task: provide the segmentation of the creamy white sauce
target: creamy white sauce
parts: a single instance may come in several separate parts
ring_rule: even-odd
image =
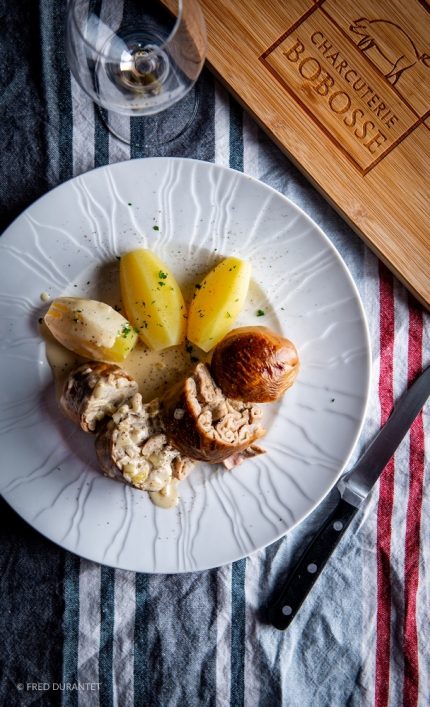
[[[156,506],[161,507],[166,509],[174,507],[178,504],[179,498],[177,489],[178,481],[177,479],[171,479],[164,488],[159,491],[150,491],[149,494],[151,500]]]
[[[53,335],[67,347],[76,347],[76,342],[81,337],[82,344],[78,348],[84,351],[88,351],[90,357],[93,350],[96,354],[101,349],[109,349],[113,347],[124,326],[128,324],[127,320],[110,306],[102,302],[88,299],[60,297],[55,300],[44,317]]]
[[[160,397],[171,387],[185,377],[193,365],[184,344],[159,351],[152,351],[139,341],[126,360],[119,365],[137,381],[144,402],[148,402],[156,397]]]
[[[42,319],[39,328],[40,333],[45,342],[46,356],[52,372],[56,388],[57,396],[61,394],[62,388],[67,377],[71,371],[85,361],[82,357],[70,351],[60,344],[54,337]]]

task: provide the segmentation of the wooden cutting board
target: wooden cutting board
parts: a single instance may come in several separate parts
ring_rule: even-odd
[[[430,307],[430,4],[423,0],[255,0],[200,0],[206,19],[209,39],[208,62],[213,71],[274,140],[324,194],[357,232],[426,307]]]

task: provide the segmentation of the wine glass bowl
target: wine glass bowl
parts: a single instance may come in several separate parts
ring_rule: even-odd
[[[193,88],[202,70],[206,54],[206,31],[203,15],[197,0],[98,0],[71,0],[68,7],[66,27],[66,50],[70,68],[77,82],[96,104],[106,111],[130,117],[159,115],[181,101]],[[172,133],[172,120],[168,120],[169,132],[160,139],[161,143],[169,142],[177,136]],[[119,135],[114,131],[117,137],[128,142],[126,135]],[[177,125],[178,132],[182,133],[185,129],[183,125]],[[188,100],[194,116],[196,106]]]

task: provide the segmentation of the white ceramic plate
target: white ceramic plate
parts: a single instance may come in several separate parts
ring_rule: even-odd
[[[334,484],[347,462],[361,430],[369,389],[371,358],[366,320],[356,288],[340,256],[322,232],[303,212],[275,190],[236,171],[195,160],[155,158],[120,163],[92,171],[59,186],[31,206],[11,225],[0,240],[0,317],[1,402],[0,409],[1,489],[7,501],[29,524],[64,548],[100,563],[136,571],[169,573],[202,570],[236,560],[274,541],[306,516]],[[122,252],[138,247],[151,247],[171,267],[181,285],[212,267],[220,255],[236,255],[252,261],[253,279],[247,307],[239,323],[268,325],[297,343],[302,366],[298,380],[279,403],[265,406],[268,434],[263,443],[268,452],[229,472],[200,464],[180,486],[181,503],[173,511],[154,507],[147,494],[105,478],[97,469],[93,439],[62,417],[57,409],[51,373],[36,323],[42,311],[40,293],[94,296],[93,284]],[[255,316],[258,309],[265,310],[265,317]]]

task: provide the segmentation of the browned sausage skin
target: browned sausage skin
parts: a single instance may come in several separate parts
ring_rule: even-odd
[[[211,364],[212,375],[226,396],[236,400],[251,402],[272,402],[280,398],[283,394],[294,382],[299,370],[299,358],[296,347],[292,342],[266,327],[256,326],[248,326],[232,330],[214,349]]]

